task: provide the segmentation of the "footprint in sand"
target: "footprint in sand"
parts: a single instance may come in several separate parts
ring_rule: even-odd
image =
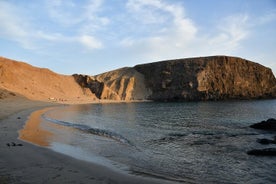
[[[10,142],[12,143],[7,143],[5,144],[9,147],[13,146],[12,147],[18,146],[22,146],[24,145],[20,143],[16,144],[15,142]]]

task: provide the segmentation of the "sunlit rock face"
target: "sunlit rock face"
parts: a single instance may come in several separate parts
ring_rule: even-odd
[[[134,66],[134,69],[145,76],[145,86],[152,93],[146,98],[152,100],[170,101],[189,100],[193,101],[202,100],[214,100],[237,99],[276,98],[276,80],[271,70],[270,69],[259,64],[241,58],[224,56],[212,56],[208,57],[191,58],[165,61]]]
[[[112,91],[112,92],[118,96],[117,99],[124,100],[143,100],[147,99],[150,93],[151,93],[149,89],[146,88],[145,83],[144,75],[138,72],[133,68],[129,67],[125,67],[112,71],[108,72],[95,76],[95,78],[99,81],[103,82],[105,85],[107,90],[103,90],[103,94],[108,90]],[[108,96],[104,95],[104,97],[108,98]]]
[[[189,101],[212,100],[243,99],[276,98],[276,80],[271,70],[259,64],[241,58],[224,56],[211,56],[205,57],[181,59],[164,61],[146,64],[138,65],[134,67],[127,67],[111,71],[94,76],[80,75],[74,75],[75,79],[83,89],[89,89],[98,99],[123,100],[144,100],[167,101]]]
[[[78,84],[84,89],[89,89],[93,93],[100,99],[117,100],[124,100],[128,101],[133,100],[144,100],[150,95],[150,91],[146,89],[145,85],[144,76],[135,70],[135,69],[128,67],[123,68],[107,72],[95,76],[79,75],[75,74],[74,77]]]
[[[51,100],[64,102],[65,101],[83,100],[81,101],[102,99],[111,100],[123,100],[127,101],[138,100],[171,101],[188,101],[211,100],[244,99],[276,98],[276,80],[271,70],[259,64],[241,58],[224,56],[212,56],[205,57],[171,60],[139,65],[132,67],[126,67],[104,73],[94,76],[75,74],[72,76],[61,75],[53,72],[48,69],[34,67],[28,64],[0,57],[0,89],[5,90],[19,94],[31,99],[46,101]]]

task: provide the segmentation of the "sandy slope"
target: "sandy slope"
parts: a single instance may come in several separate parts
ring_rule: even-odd
[[[96,99],[95,95],[88,90],[82,89],[76,82],[72,76],[62,75],[53,72],[48,69],[41,68],[37,68],[25,63],[21,62],[17,62],[6,58],[0,57],[0,88],[8,90],[22,95],[30,99],[37,100],[47,101],[51,100],[51,101],[55,100],[63,102],[64,101],[68,101],[77,100],[81,101],[90,100]]]

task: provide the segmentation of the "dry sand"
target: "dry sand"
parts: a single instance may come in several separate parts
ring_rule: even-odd
[[[0,184],[9,183],[169,183],[169,182],[157,179],[147,177],[135,176],[121,173],[99,165],[75,159],[70,157],[53,151],[47,148],[36,146],[18,139],[18,132],[24,125],[28,117],[33,111],[50,106],[56,105],[57,104],[43,102],[33,101],[27,99],[6,91],[0,90],[0,172]],[[18,146],[12,146],[13,142]]]

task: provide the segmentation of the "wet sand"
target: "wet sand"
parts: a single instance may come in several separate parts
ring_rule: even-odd
[[[75,159],[70,157],[53,151],[47,148],[34,145],[27,142],[24,142],[18,139],[18,132],[25,124],[29,116],[33,111],[56,105],[52,103],[40,102],[28,100],[20,97],[11,97],[4,99],[0,99],[0,183],[79,183],[171,183],[167,181],[145,177],[126,174],[96,164]]]

